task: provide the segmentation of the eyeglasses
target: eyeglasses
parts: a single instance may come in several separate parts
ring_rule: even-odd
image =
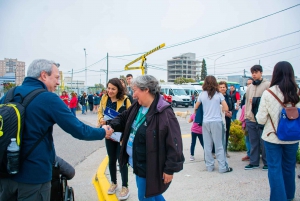
[[[58,63],[52,63],[58,67],[60,67],[60,64]]]

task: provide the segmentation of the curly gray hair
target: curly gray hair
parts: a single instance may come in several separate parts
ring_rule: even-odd
[[[154,95],[158,92],[160,92],[160,88],[159,83],[155,77],[151,75],[142,75],[135,78],[131,81],[131,87],[135,86],[142,90],[142,91],[148,89],[150,94]]]

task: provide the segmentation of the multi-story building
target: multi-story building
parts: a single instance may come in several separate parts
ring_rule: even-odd
[[[78,80],[74,80],[74,78],[72,81],[72,77],[64,77],[64,87],[67,87],[69,91],[74,91],[78,93],[79,94],[81,93],[79,92],[85,91],[85,81]]]
[[[200,70],[201,66],[200,65],[201,61],[196,60],[196,54],[194,53],[186,53],[181,55],[173,57],[172,59],[167,61],[167,82],[174,82],[176,78],[180,77],[187,78],[191,78],[196,80],[197,75],[200,76]]]
[[[4,82],[7,80],[6,77],[14,77],[14,79],[12,80],[10,79],[11,82],[15,82],[16,85],[21,85],[25,77],[25,62],[19,61],[16,59],[11,59],[5,58],[4,60],[0,60],[0,82]]]

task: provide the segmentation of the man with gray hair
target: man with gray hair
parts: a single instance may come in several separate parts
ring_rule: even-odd
[[[21,144],[20,161],[22,161],[19,171],[15,174],[8,178],[1,178],[0,187],[0,200],[15,200],[46,201],[50,201],[50,196],[52,173],[52,166],[55,160],[55,152],[52,133],[54,124],[58,124],[65,132],[69,133],[74,137],[81,140],[102,140],[104,137],[109,138],[113,131],[107,129],[105,125],[101,128],[93,128],[83,123],[76,118],[65,104],[54,92],[59,84],[60,75],[58,70],[59,64],[43,59],[39,59],[32,62],[28,68],[27,75],[21,86],[16,87],[14,94],[20,94],[23,98],[32,91],[38,89],[45,89],[45,91],[36,96],[27,107],[24,119],[25,126],[23,132],[23,138]],[[43,139],[39,143],[33,150],[27,158],[24,157],[39,139]],[[15,96],[13,101],[19,102],[21,97]],[[5,95],[0,101],[3,105]]]

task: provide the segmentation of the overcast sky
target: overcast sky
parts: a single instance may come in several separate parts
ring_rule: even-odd
[[[146,52],[163,43],[168,47],[174,44],[205,36],[214,33],[251,21],[287,8],[300,4],[300,0],[180,0],[153,0],[149,1],[135,0],[118,1],[110,0],[37,0],[0,0],[0,60],[7,58],[15,58],[25,62],[27,68],[34,59],[42,58],[52,60],[61,64],[60,70],[62,70],[65,76],[70,76],[69,72],[73,69],[74,73],[74,79],[85,80],[85,54],[83,49],[86,47],[88,72],[88,85],[93,85],[100,82],[105,85],[106,58],[97,63],[108,54],[112,56],[118,56]],[[242,74],[245,68],[248,76],[250,67],[260,62],[264,69],[264,74],[271,74],[274,66],[278,61],[287,60],[293,65],[296,75],[300,77],[300,5],[266,18],[223,32],[182,45],[157,51],[146,58],[150,67],[147,73],[155,76],[159,79],[167,80],[166,62],[173,57],[188,52],[196,53],[197,59],[201,60],[205,58],[209,74],[214,74],[214,60],[224,54],[225,56],[216,61],[216,75],[225,75]],[[123,57],[109,57],[109,66],[108,79],[131,73],[136,77],[141,74],[141,70],[124,71],[124,66],[140,55]],[[246,45],[251,46],[246,48],[240,48]]]

